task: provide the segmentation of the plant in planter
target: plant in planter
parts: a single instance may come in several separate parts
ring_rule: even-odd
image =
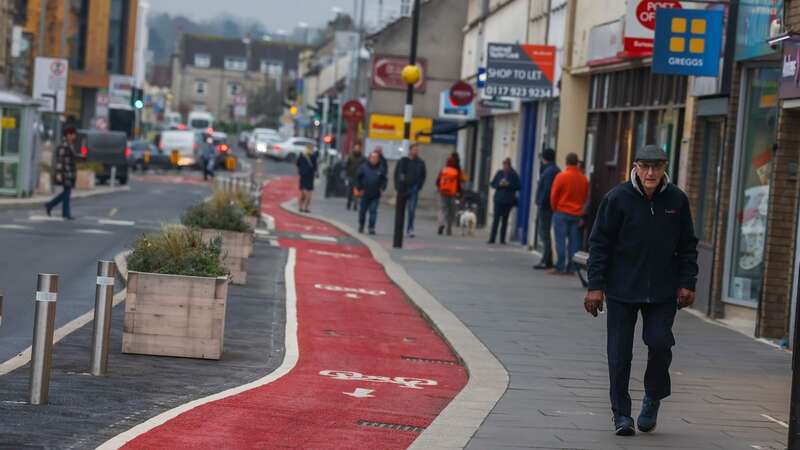
[[[158,234],[143,236],[137,239],[128,258],[128,277],[122,352],[127,353],[212,359],[220,359],[223,350],[225,317],[228,283],[227,271],[221,260],[221,244],[218,240],[206,243],[198,231],[178,226],[166,227]]]
[[[95,161],[84,161],[76,164],[77,169],[76,184],[76,189],[86,190],[90,190],[95,188],[96,183],[95,179],[97,173],[103,172],[103,167],[102,163]]]
[[[230,271],[233,284],[246,284],[246,260],[252,253],[253,240],[251,230],[246,223],[243,209],[237,203],[226,201],[221,197],[214,197],[211,201],[199,204],[189,209],[182,218],[182,222],[185,226],[199,229],[204,240],[208,242],[221,238],[223,260],[226,268]]]
[[[212,203],[217,203],[221,205],[232,203],[238,205],[242,210],[244,214],[244,220],[251,229],[256,229],[260,215],[260,208],[257,202],[253,200],[247,192],[241,191],[232,192],[228,191],[217,191],[212,198]]]

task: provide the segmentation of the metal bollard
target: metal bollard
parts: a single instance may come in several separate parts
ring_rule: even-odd
[[[47,404],[48,395],[52,358],[54,325],[58,287],[58,275],[50,274],[38,274],[34,319],[34,328],[32,348],[30,386],[30,404],[35,405]]]
[[[116,182],[117,168],[114,164],[112,167],[111,165],[110,171],[109,186],[112,188],[116,186]]]
[[[113,261],[98,261],[97,271],[95,307],[92,341],[92,350],[90,364],[90,373],[95,376],[102,376],[106,374],[108,363],[109,336],[113,304],[113,290],[115,282],[116,267]]]

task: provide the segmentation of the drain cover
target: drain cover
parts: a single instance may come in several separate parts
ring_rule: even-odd
[[[389,423],[380,422],[364,420],[357,420],[357,424],[364,427],[375,428],[397,431],[403,431],[417,433],[422,433],[425,429],[425,427],[420,427],[409,425]]]
[[[414,362],[435,364],[448,365],[458,365],[458,361],[445,360],[425,358],[420,357],[406,356],[401,356],[401,359]]]

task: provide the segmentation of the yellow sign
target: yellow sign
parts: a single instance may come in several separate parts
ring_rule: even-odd
[[[5,129],[15,129],[17,125],[16,124],[16,118],[14,117],[3,117],[1,118],[0,119],[0,128]]]
[[[404,118],[398,115],[386,115],[372,114],[370,117],[368,137],[372,139],[395,140],[403,140]],[[431,133],[433,126],[433,120],[430,118],[413,118],[411,126],[411,141],[422,143],[431,143],[430,135],[426,136],[418,136],[420,132]]]

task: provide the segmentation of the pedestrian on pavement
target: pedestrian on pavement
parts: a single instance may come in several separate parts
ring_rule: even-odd
[[[495,189],[494,199],[494,217],[490,235],[489,244],[494,244],[496,240],[498,229],[500,223],[500,244],[506,244],[508,218],[511,211],[517,204],[517,193],[520,189],[521,185],[519,176],[512,166],[510,158],[506,158],[503,162],[503,168],[496,173],[491,183],[491,187]]]
[[[378,208],[382,192],[387,188],[387,179],[386,174],[381,165],[379,152],[373,151],[370,155],[366,163],[362,164],[359,169],[357,179],[357,186],[362,194],[361,204],[359,210],[359,232],[364,233],[365,220],[368,212],[369,214],[369,225],[368,223],[369,234],[374,235],[377,220]]]
[[[394,175],[395,187],[399,195],[405,195],[408,215],[407,233],[409,237],[414,237],[414,227],[415,213],[418,202],[418,196],[424,185],[426,177],[426,166],[424,161],[419,155],[420,148],[419,144],[415,143],[410,147],[408,156],[401,159],[396,166]]]
[[[643,339],[648,348],[647,368],[644,377],[644,399],[636,424],[641,432],[651,432],[656,426],[660,401],[671,394],[669,368],[672,358],[671,348],[675,343],[672,328],[677,309],[693,305],[697,271],[697,244],[687,195],[671,183],[666,173],[667,154],[656,145],[646,145],[637,152],[630,181],[619,185],[606,194],[599,208],[590,238],[588,269],[588,290],[584,302],[586,311],[596,317],[606,301],[607,315],[607,351],[610,381],[610,396],[616,435],[629,436],[635,434],[629,390],[633,342],[637,317],[641,311],[643,323]]]
[[[438,234],[442,235],[446,228],[447,236],[452,235],[452,225],[455,219],[456,200],[461,192],[461,172],[458,167],[458,160],[451,155],[447,159],[445,167],[440,171],[436,181],[436,185],[440,195],[440,205],[438,217]]]
[[[216,162],[216,150],[212,136],[208,135],[205,141],[201,154],[201,161],[203,172],[203,179],[207,180],[214,177],[214,173]]]
[[[380,146],[375,147],[375,148],[373,152],[377,153],[379,157],[379,160],[380,166],[384,174],[387,178],[388,180],[388,163],[386,159],[383,154],[383,148]]]
[[[553,211],[550,202],[550,197],[552,186],[556,176],[561,172],[560,168],[555,164],[555,150],[551,148],[547,148],[542,153],[542,162],[536,195],[536,204],[538,208],[537,223],[538,221],[537,235],[543,247],[542,257],[539,263],[533,267],[538,270],[546,270],[553,268],[553,261],[551,235],[551,230]]]
[[[310,213],[310,205],[314,188],[314,184],[317,171],[317,156],[312,145],[307,145],[298,159],[296,163],[300,180],[300,192],[298,205],[300,212]]]
[[[558,260],[553,274],[569,274],[575,272],[574,265],[571,261],[575,253],[580,249],[582,242],[582,235],[579,227],[582,220],[584,208],[588,198],[589,188],[589,182],[587,178],[578,167],[579,160],[577,154],[571,153],[566,156],[566,170],[557,174],[553,182],[550,195],[550,203],[553,210],[553,227],[555,232],[556,246]]]
[[[75,186],[77,174],[76,158],[83,158],[76,149],[77,137],[77,129],[72,125],[66,125],[63,130],[63,142],[56,148],[55,155],[55,184],[62,186],[62,192],[57,195],[45,204],[46,214],[50,216],[53,208],[60,203],[62,204],[62,217],[67,220],[73,220],[71,213],[70,204],[71,190]]]
[[[363,154],[361,144],[356,142],[352,151],[348,156],[346,162],[346,174],[348,186],[347,203],[347,210],[353,209],[357,211],[359,199],[356,195],[356,180],[358,173],[359,167],[363,164],[366,159]]]

